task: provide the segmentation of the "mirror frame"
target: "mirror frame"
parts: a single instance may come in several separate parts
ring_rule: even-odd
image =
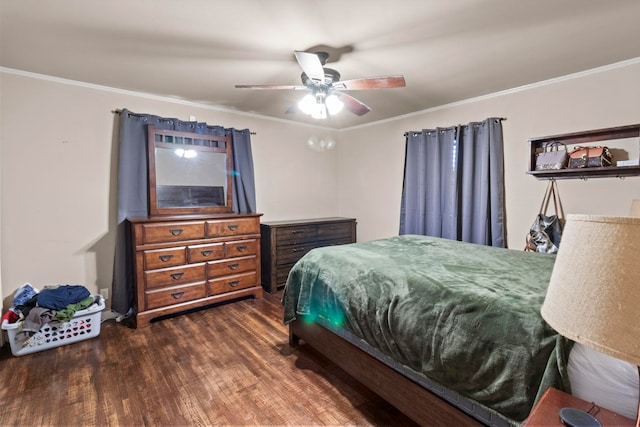
[[[229,213],[233,210],[232,185],[232,153],[230,136],[217,136],[169,130],[157,129],[152,125],[148,125],[147,139],[148,161],[148,188],[149,216]],[[156,176],[156,165],[155,152],[156,148],[176,148],[177,146],[184,147],[189,147],[199,151],[216,152],[226,154],[226,206],[194,206],[158,207]],[[176,143],[179,139],[183,143]]]

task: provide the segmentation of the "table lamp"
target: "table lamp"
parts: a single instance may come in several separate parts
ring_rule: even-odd
[[[543,318],[561,335],[601,352],[640,366],[640,217],[615,217],[569,214],[566,219],[561,245],[558,252],[541,312]],[[640,426],[640,413],[636,417],[636,427]]]

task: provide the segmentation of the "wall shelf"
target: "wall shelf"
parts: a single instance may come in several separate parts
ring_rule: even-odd
[[[572,149],[571,145],[606,145],[604,144],[592,144],[601,141],[607,141],[630,138],[637,143],[640,139],[640,124],[615,127],[533,138],[529,139],[529,150],[530,154],[527,173],[534,176],[538,179],[583,179],[603,177],[623,177],[640,175],[640,165],[630,166],[619,166],[580,168],[567,168],[556,170],[535,170],[536,154],[540,152],[545,143],[556,141],[566,144],[569,153]],[[610,149],[620,148],[609,146]],[[614,155],[614,164],[616,159]]]

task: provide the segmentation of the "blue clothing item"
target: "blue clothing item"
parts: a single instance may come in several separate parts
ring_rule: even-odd
[[[33,287],[29,283],[25,283],[15,292],[12,304],[12,307],[16,307],[25,305],[27,301],[29,301],[37,293]]]
[[[62,285],[55,288],[44,288],[37,296],[37,300],[38,306],[48,308],[54,310],[61,310],[71,304],[75,304],[90,296],[90,292],[84,286],[78,285]]]

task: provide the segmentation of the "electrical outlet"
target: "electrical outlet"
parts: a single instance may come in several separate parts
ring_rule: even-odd
[[[99,290],[100,295],[106,300],[110,299],[109,298],[109,289],[107,288],[103,288]]]

